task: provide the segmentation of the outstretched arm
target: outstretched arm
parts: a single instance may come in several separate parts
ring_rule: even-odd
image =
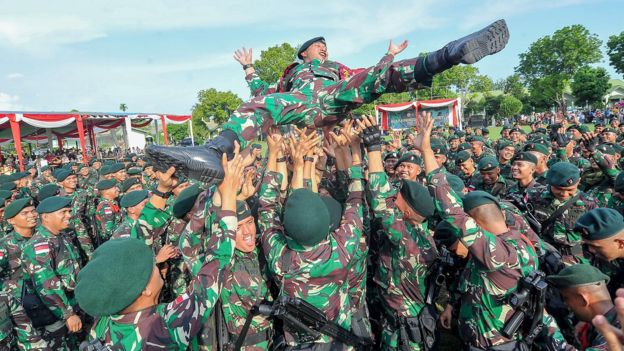
[[[245,77],[250,89],[252,97],[263,96],[277,92],[277,83],[270,84],[262,80],[257,73],[252,65],[253,61],[253,49],[247,49],[243,47],[243,48],[236,50],[233,57],[238,62],[239,62],[244,69],[245,73]]]

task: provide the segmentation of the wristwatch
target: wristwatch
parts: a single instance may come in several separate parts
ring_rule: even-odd
[[[171,196],[171,192],[161,192],[155,188],[153,189],[152,190],[152,194],[153,194],[159,197],[167,199],[168,198]]]
[[[242,66],[243,70],[247,70],[249,68],[253,68],[253,64],[245,64]]]
[[[304,158],[304,162],[313,162],[316,160],[312,157],[305,156]]]
[[[277,157],[276,162],[280,163],[282,162],[286,162],[286,157],[284,156],[285,157],[278,158]]]

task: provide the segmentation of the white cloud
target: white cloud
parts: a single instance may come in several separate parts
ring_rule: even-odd
[[[10,80],[15,80],[23,78],[24,76],[23,74],[16,72],[12,73],[7,74],[6,78]]]
[[[21,105],[18,104],[19,98],[19,96],[7,94],[7,93],[0,92],[0,111],[4,110],[5,111],[17,110],[21,109]]]

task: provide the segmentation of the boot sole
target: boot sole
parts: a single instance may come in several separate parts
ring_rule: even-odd
[[[482,59],[483,57],[494,54],[502,50],[507,44],[509,37],[509,32],[505,20],[500,20],[493,23],[489,26],[476,33],[475,37],[464,44],[463,53],[461,62],[465,64],[472,64]]]
[[[162,169],[162,166],[170,167],[172,166],[176,168],[176,176],[183,175],[187,177],[207,184],[215,182],[220,182],[223,178],[225,174],[221,171],[217,171],[204,167],[202,162],[191,160],[180,159],[161,153],[157,152],[147,153],[151,163],[155,164],[157,169]]]

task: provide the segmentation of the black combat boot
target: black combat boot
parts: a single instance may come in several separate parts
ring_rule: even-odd
[[[189,147],[174,147],[155,145],[149,145],[145,150],[148,158],[156,170],[164,172],[172,166],[176,168],[176,174],[180,175],[206,183],[223,180],[224,172],[221,162],[223,153],[226,153],[231,159],[234,149],[234,144],[238,139],[237,135],[230,130],[224,130],[220,135],[213,139],[203,146]]]
[[[423,68],[415,70],[415,78],[420,81],[426,81],[426,79],[431,77],[461,63],[466,64],[473,64],[488,55],[494,54],[502,50],[507,44],[509,37],[509,32],[505,20],[499,20],[481,30],[447,44],[441,49],[426,55],[423,62]]]

